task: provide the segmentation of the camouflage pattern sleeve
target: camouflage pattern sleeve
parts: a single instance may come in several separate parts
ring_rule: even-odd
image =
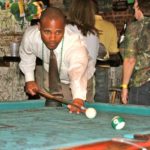
[[[123,56],[124,58],[135,57],[137,56],[136,44],[139,39],[139,26],[136,22],[132,22],[134,23],[129,24],[126,31],[125,36],[125,38],[122,45],[123,51]]]

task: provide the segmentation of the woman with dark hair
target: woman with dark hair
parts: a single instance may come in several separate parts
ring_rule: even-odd
[[[74,25],[74,24],[77,25],[78,29],[80,29],[82,33],[82,34],[86,36],[88,32],[90,32],[94,34],[95,34],[95,31],[97,31],[94,26],[95,24],[95,19],[94,15],[95,15],[94,11],[93,2],[90,0],[81,0],[83,1],[77,0],[72,0],[72,2],[69,8],[69,17],[68,15],[70,23]]]
[[[99,45],[98,33],[95,27],[94,28],[95,22],[93,2],[90,0],[72,0],[72,2],[69,8],[68,19],[68,23],[67,28],[70,32],[74,33],[78,33],[82,44],[85,46],[92,60],[92,65],[95,67],[97,55],[98,55]],[[91,92],[93,96],[92,97],[88,97],[87,95],[87,100],[92,102],[94,101],[94,87],[95,89],[93,82],[94,81],[93,78],[89,81],[90,86],[89,89]]]
[[[90,0],[72,0],[72,2],[69,8],[68,19],[68,28],[70,28],[70,31],[74,32],[78,32],[81,36],[82,40],[86,43],[84,43],[90,54],[92,58],[96,60],[98,49],[99,48],[98,35],[97,37],[98,33],[97,30],[94,25],[95,25],[95,15],[94,11],[93,2]]]

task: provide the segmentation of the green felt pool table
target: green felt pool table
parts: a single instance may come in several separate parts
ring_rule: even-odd
[[[140,148],[145,147],[150,150],[150,138],[132,141],[132,139],[126,139],[131,138],[135,134],[150,134],[150,106],[118,105],[107,104],[101,103],[86,104],[86,107],[93,107],[97,110],[97,114],[96,118],[92,119],[88,119],[84,114],[76,115],[78,114],[70,114],[65,106],[63,107],[44,107],[45,101],[40,99],[38,100],[28,100],[16,102],[0,102],[0,150],[33,150],[68,149],[95,149],[99,149],[104,150],[108,149],[108,145],[113,147],[113,144],[116,142],[120,143],[120,145],[126,144],[128,147],[121,148],[122,150],[130,147]],[[126,123],[125,127],[121,130],[115,130],[111,125],[111,121],[113,117],[118,115],[124,118]],[[140,140],[143,145],[142,146],[138,144]],[[109,141],[109,144],[101,145]],[[114,149],[117,150],[117,148]]]

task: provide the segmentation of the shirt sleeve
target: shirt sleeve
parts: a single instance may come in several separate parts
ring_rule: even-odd
[[[69,65],[68,69],[68,73],[70,81],[70,86],[72,93],[73,99],[78,98],[85,100],[86,100],[87,89],[88,73],[88,61],[89,57],[88,52],[85,47],[78,44],[79,43],[74,43],[74,46],[68,51],[70,51],[67,56],[67,60]]]
[[[32,47],[31,42],[28,37],[29,37],[29,33],[27,30],[24,35],[19,49],[19,53],[21,60],[19,64],[19,66],[21,70],[24,74],[25,76],[25,80],[26,82],[30,81],[34,81],[35,80],[34,76],[34,72],[35,68],[36,57],[33,53],[32,51]]]
[[[139,30],[134,23],[131,23],[127,28],[125,35],[124,46],[124,56],[125,58],[129,57],[127,58],[132,57],[136,57],[137,52],[136,49],[137,49],[136,47],[136,43],[138,40],[138,35],[137,37],[138,33],[138,29]]]
[[[99,48],[99,40],[97,36],[93,34],[88,34],[90,35],[87,35],[86,41],[86,45],[85,46],[87,49],[92,59],[93,65],[95,66],[97,59]]]

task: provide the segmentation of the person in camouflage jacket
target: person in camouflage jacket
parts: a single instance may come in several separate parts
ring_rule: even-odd
[[[135,0],[134,5],[135,15],[136,21],[128,25],[125,35],[125,38],[123,44],[124,53],[123,54],[124,59],[123,64],[123,71],[122,88],[122,92],[121,96],[123,105],[124,104],[129,104],[146,105],[150,105],[150,8],[150,1],[148,0],[139,0],[137,1]]]

